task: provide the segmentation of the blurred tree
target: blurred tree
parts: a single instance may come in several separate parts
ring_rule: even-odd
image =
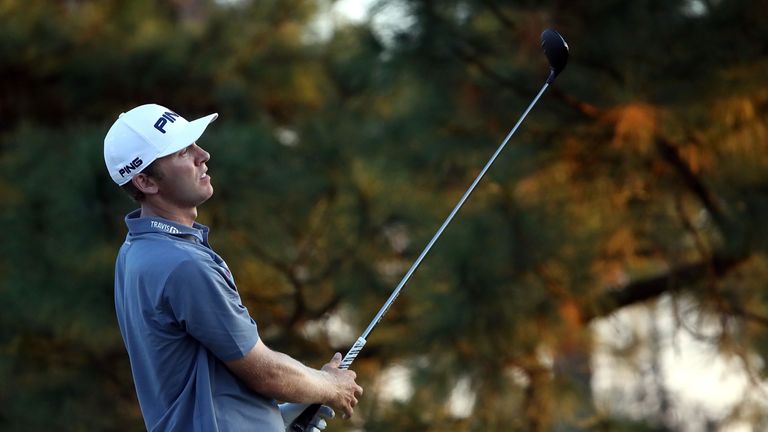
[[[571,64],[550,93],[559,103],[543,104],[522,133],[446,238],[417,284],[443,287],[409,294],[423,298],[423,307],[413,306],[414,323],[424,336],[412,340],[421,345],[432,394],[424,399],[443,407],[453,385],[469,375],[476,398],[472,417],[478,430],[512,427],[526,430],[579,429],[600,419],[590,397],[590,321],[666,293],[694,295],[700,312],[721,317],[724,324],[717,342],[726,351],[763,352],[760,340],[765,336],[765,307],[760,288],[728,282],[735,271],[761,274],[765,234],[761,226],[744,222],[763,217],[761,184],[765,165],[765,69],[766,35],[751,18],[766,8],[758,2],[551,2],[527,6],[524,2],[395,2],[410,12],[416,23],[399,38],[392,57],[400,69],[429,77],[410,113],[387,123],[400,130],[418,123],[420,130],[407,129],[414,148],[442,164],[421,169],[444,182],[433,190],[451,204],[492,150],[480,150],[471,144],[502,136],[535,91],[535,85],[546,76],[536,42],[542,29],[555,24],[574,45]],[[727,165],[739,164],[737,179]],[[423,339],[435,349],[424,354]]]
[[[0,1],[0,200],[0,219],[8,234],[0,246],[0,401],[0,428],[7,430],[141,430],[142,424],[112,306],[113,259],[125,232],[121,218],[132,206],[105,174],[100,151],[104,133],[119,112],[149,100],[177,108],[186,118],[218,111],[222,116],[200,141],[210,151],[215,197],[201,208],[200,221],[213,226],[212,242],[233,268],[244,298],[268,344],[318,366],[335,350],[345,350],[378,308],[546,78],[548,69],[537,42],[543,28],[556,26],[572,44],[571,63],[545,96],[374,333],[355,367],[369,389],[352,423],[332,422],[334,430],[620,430],[675,430],[681,427],[663,406],[645,421],[626,420],[593,402],[590,382],[594,345],[590,322],[663,295],[694,302],[696,315],[718,318],[720,332],[710,341],[723,351],[741,356],[757,382],[766,374],[758,365],[768,356],[767,237],[763,222],[768,212],[766,59],[768,36],[757,21],[767,10],[762,2],[741,0],[548,1],[540,2],[391,0],[377,2],[378,17],[368,23],[338,27],[329,39],[312,38],[313,20],[327,3],[312,1]],[[376,381],[391,364],[407,367],[412,394],[406,401],[388,402],[388,384]],[[744,402],[732,416],[765,426],[767,416]],[[468,416],[456,412],[456,399],[470,405]]]

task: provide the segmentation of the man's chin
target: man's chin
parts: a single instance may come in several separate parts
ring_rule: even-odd
[[[207,192],[201,196],[201,200],[197,205],[197,206],[201,205],[210,199],[213,195],[213,187],[209,185]]]

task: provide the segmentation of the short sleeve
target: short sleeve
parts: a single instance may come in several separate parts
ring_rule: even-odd
[[[189,260],[181,262],[170,274],[165,289],[166,297],[175,318],[183,329],[207,348],[216,356],[223,361],[239,359],[249,352],[258,340],[257,326],[242,303],[235,286],[214,268],[214,264],[203,261]]]

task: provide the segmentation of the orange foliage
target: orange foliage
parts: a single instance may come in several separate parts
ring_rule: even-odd
[[[605,117],[606,121],[613,125],[614,129],[613,140],[612,142],[615,147],[628,147],[642,153],[648,153],[652,148],[653,138],[657,130],[657,113],[655,107],[642,103],[634,103],[620,106],[619,106],[608,111]]]

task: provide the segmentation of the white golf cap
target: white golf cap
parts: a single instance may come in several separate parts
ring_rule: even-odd
[[[156,159],[169,155],[190,145],[200,138],[208,125],[219,116],[215,113],[190,122],[166,107],[155,104],[148,104],[139,106],[121,114],[111,127],[104,138],[104,159],[111,177],[117,184],[122,186]]]

